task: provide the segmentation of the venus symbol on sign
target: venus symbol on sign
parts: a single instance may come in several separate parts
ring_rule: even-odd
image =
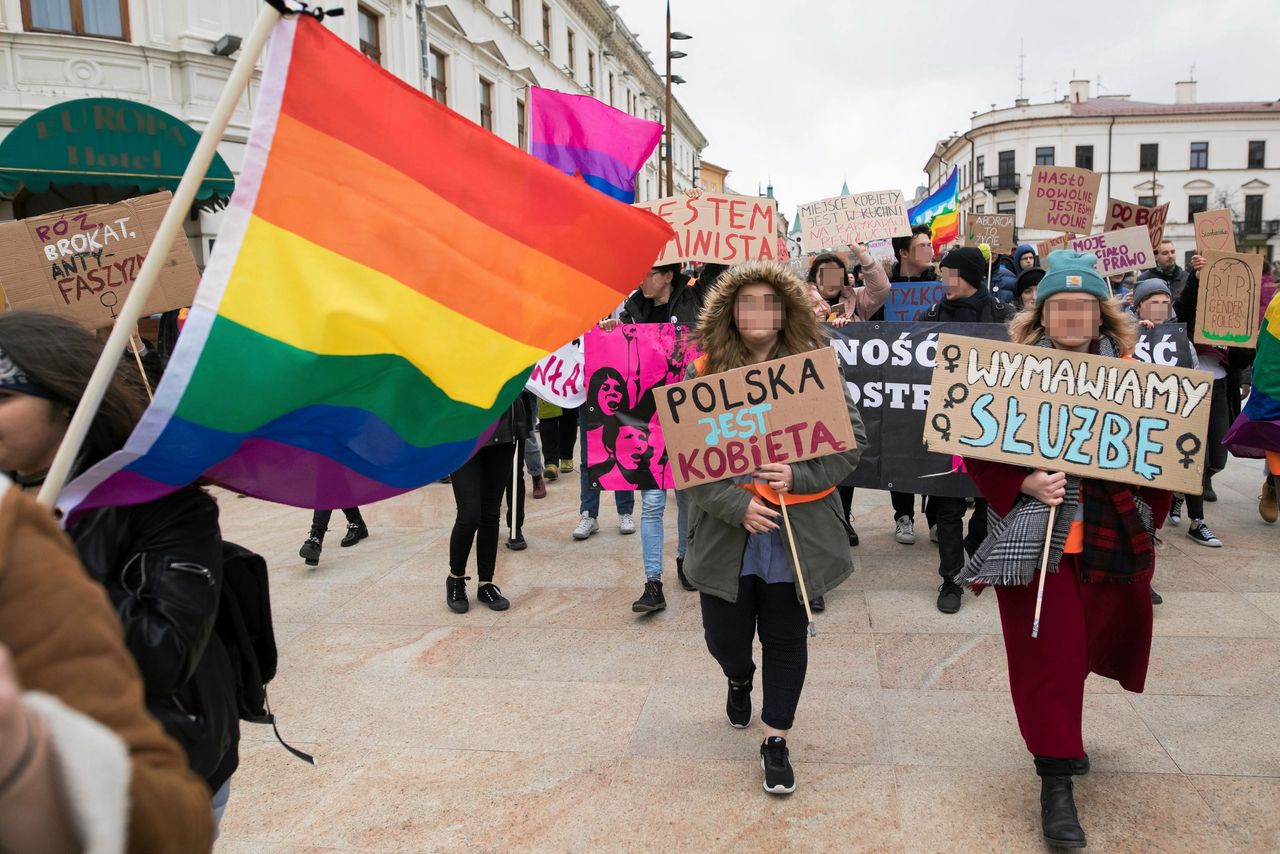
[[[968,386],[962,383],[958,383],[952,385],[948,390],[946,400],[943,405],[944,410],[952,408],[956,405],[962,403],[967,399],[969,391]]]
[[[1175,444],[1177,449],[1183,456],[1179,462],[1183,465],[1184,469],[1189,469],[1194,463],[1194,457],[1200,452],[1202,444],[1200,438],[1191,433],[1186,433],[1179,437]]]
[[[940,413],[934,415],[931,423],[933,427],[939,434],[943,441],[949,441],[951,433],[950,431],[951,423],[948,415]]]
[[[961,355],[961,351],[958,345],[952,344],[948,344],[943,350],[942,356],[946,364],[945,370],[949,373],[953,373],[957,370]]]

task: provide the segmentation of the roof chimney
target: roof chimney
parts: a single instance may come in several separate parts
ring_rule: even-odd
[[[1175,83],[1175,104],[1192,104],[1196,103],[1196,81],[1191,80],[1189,81],[1180,81]]]
[[[1015,99],[1014,106],[1017,107],[1028,107],[1030,102],[1028,98],[1019,98]]]
[[[1090,85],[1090,80],[1073,80],[1069,82],[1069,92],[1068,101],[1075,103],[1085,102],[1089,100]]]

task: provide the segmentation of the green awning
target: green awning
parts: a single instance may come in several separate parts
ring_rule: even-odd
[[[102,185],[143,194],[176,187],[200,137],[185,121],[139,102],[106,98],[88,98],[56,104],[30,116],[0,141],[0,192],[14,194],[23,186],[35,194],[61,185]],[[217,153],[196,196],[198,206],[219,208],[227,202],[235,185],[232,171]]]

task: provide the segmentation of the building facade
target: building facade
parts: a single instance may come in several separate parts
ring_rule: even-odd
[[[1232,208],[1239,250],[1263,254],[1270,261],[1280,256],[1280,101],[1198,103],[1195,82],[1177,82],[1173,103],[1136,102],[1121,94],[1091,97],[1089,81],[1072,81],[1069,94],[1062,100],[1037,105],[1020,98],[1013,106],[973,115],[969,131],[938,143],[925,166],[930,192],[946,180],[954,166],[959,172],[959,206],[962,211],[1014,213],[1019,224],[1025,215],[1031,170],[1038,164],[1087,167],[1102,175],[1100,203],[1095,213],[1099,229],[1106,219],[1105,199],[1111,197],[1148,206],[1170,203],[1164,235],[1175,243],[1181,258],[1189,258],[1195,246],[1192,216],[1198,210]],[[1019,229],[1019,239],[1035,241],[1053,237],[1057,233]]]
[[[640,43],[608,4],[599,0],[325,0],[325,8],[342,7],[345,15],[326,18],[325,24],[392,73],[516,145],[524,147],[526,87],[532,85],[595,97],[635,116],[663,121],[664,83]],[[257,0],[0,0],[0,138],[34,113],[53,104],[81,98],[106,97],[138,101],[165,111],[201,132],[211,114],[235,58],[214,53],[224,36],[245,37],[263,4]],[[708,142],[678,102],[673,100],[674,181],[678,191],[697,185],[701,153]],[[240,170],[257,92],[256,78],[232,119],[219,151],[235,174]],[[203,212],[186,226],[198,262],[202,267],[222,220],[220,212]],[[637,179],[638,200],[659,197],[660,145]],[[22,199],[0,199],[0,220],[24,215]]]

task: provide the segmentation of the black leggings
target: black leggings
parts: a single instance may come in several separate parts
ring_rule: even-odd
[[[965,565],[967,558],[966,553],[974,553],[987,537],[987,501],[981,498],[975,499],[974,512],[970,519],[968,536],[964,531],[964,516],[967,509],[967,502],[965,498],[930,496],[928,500],[928,511],[936,525],[939,543],[939,573],[942,579],[950,582]]]
[[[572,460],[578,433],[578,424],[579,412],[577,408],[562,409],[562,415],[553,418],[540,420],[538,429],[546,466],[556,466],[560,460]]]
[[[752,657],[754,636],[758,630],[762,646],[763,700],[761,719],[766,726],[786,731],[792,727],[807,668],[807,615],[797,596],[795,583],[766,584],[759,576],[740,576],[737,601],[733,603],[705,593],[700,594],[704,634],[708,649],[728,678],[738,682],[751,681],[756,668]]]
[[[333,510],[315,510],[313,514],[312,528],[326,531],[332,515]],[[348,523],[363,524],[363,521],[359,507],[353,507],[351,508],[344,508],[342,511]]]
[[[456,520],[452,530],[449,549],[449,566],[454,575],[464,575],[472,546],[475,541],[478,576],[481,582],[492,582],[495,568],[502,497],[510,487],[515,449],[514,444],[499,444],[482,447],[461,468],[454,472],[451,479],[457,510]],[[522,516],[524,492],[520,489],[517,516]]]
[[[913,493],[905,492],[891,491],[891,498],[895,520],[900,517],[905,515],[914,522],[914,506],[915,496]]]

